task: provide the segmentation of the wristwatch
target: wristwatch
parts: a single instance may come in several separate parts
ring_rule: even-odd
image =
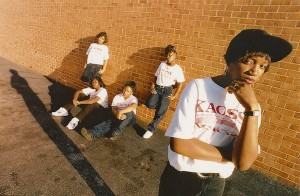
[[[251,111],[245,111],[244,114],[246,116],[256,116],[256,117],[260,116],[260,110],[255,110]]]

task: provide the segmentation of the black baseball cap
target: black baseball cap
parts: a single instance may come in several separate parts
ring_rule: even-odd
[[[281,38],[268,34],[266,31],[258,29],[247,29],[243,30],[232,39],[230,43],[224,56],[227,63],[236,61],[242,57],[247,53],[252,52],[261,52],[267,54],[271,57],[271,62],[276,62],[281,60],[291,53],[292,49],[292,45],[287,41]]]

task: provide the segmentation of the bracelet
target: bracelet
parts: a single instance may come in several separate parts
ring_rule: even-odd
[[[260,116],[260,110],[255,110],[251,111],[245,111],[244,114],[246,116],[256,116],[256,117]]]

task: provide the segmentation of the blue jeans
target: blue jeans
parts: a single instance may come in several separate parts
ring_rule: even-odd
[[[156,109],[154,117],[152,121],[148,126],[148,130],[152,132],[154,132],[159,123],[162,119],[166,113],[170,103],[170,101],[167,97],[172,94],[173,88],[172,86],[166,87],[161,87],[157,85],[156,84],[155,89],[157,93],[155,94],[151,94],[148,98],[146,102],[146,106],[151,109]]]
[[[96,76],[100,76],[101,77],[99,73],[99,70],[103,68],[103,65],[91,64],[87,64],[86,68],[85,68],[83,73],[80,79],[84,82],[91,82],[92,78]]]
[[[121,133],[126,126],[133,125],[136,123],[136,116],[134,112],[132,110],[131,112],[124,114],[126,115],[126,119],[122,120],[117,119],[112,113],[108,115],[111,115],[111,117],[95,126],[88,131],[92,134],[92,137],[100,137],[105,135],[112,131],[115,131]]]
[[[192,172],[178,171],[174,168],[168,163],[163,172],[160,179],[159,196],[196,196],[194,195],[201,196],[221,196],[223,193],[225,185],[225,179],[219,177],[218,174],[208,174],[211,175],[205,178],[200,177],[195,173]]]

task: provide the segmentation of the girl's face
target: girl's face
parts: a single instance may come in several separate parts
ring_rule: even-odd
[[[123,95],[125,99],[129,98],[133,93],[133,89],[131,87],[127,86],[125,86],[123,90]]]
[[[166,57],[167,57],[167,60],[168,64],[171,64],[175,62],[176,57],[176,53],[174,52],[169,52]]]
[[[269,64],[270,62],[264,57],[255,56],[251,56],[248,58],[243,62],[235,63],[236,64],[233,63],[228,66],[228,71],[233,81],[234,80],[241,80],[249,84],[253,84],[258,81],[258,80],[264,73],[266,68]]]
[[[98,38],[98,44],[103,44],[105,42],[105,38],[106,37],[102,36]]]
[[[100,85],[98,80],[97,79],[93,79],[92,84],[92,86],[93,88],[98,90],[98,88],[99,90],[101,86]]]

